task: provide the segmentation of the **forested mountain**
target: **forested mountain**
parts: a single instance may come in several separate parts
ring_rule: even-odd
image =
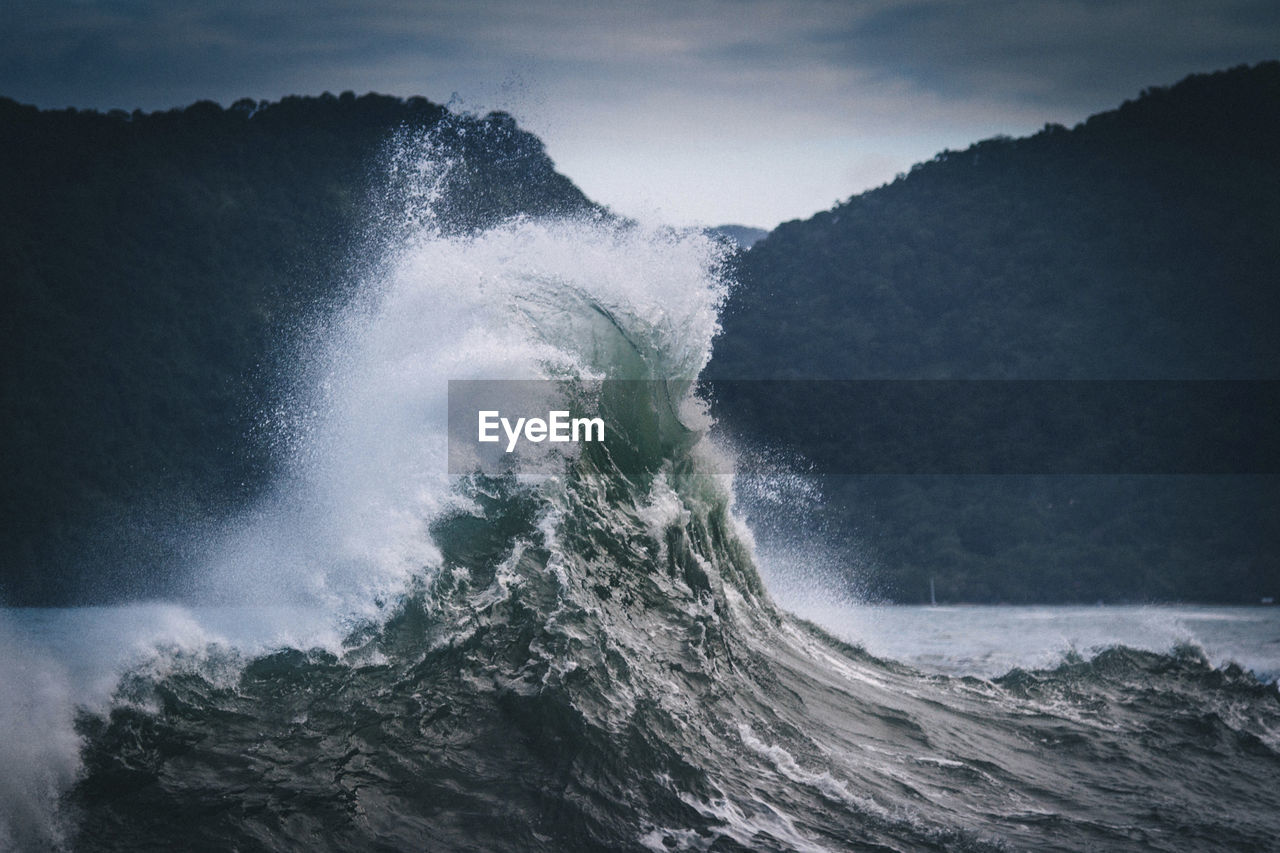
[[[272,476],[270,448],[255,426],[281,390],[283,366],[309,323],[345,298],[374,237],[364,231],[380,199],[397,191],[385,167],[397,147],[427,135],[440,154],[464,164],[447,174],[438,206],[444,228],[466,232],[514,215],[600,212],[548,160],[540,143],[506,116],[458,117],[425,100],[343,95],[142,114],[38,111],[0,98],[0,284],[3,288],[3,469],[0,476],[0,597],[7,603],[62,603],[164,594],[165,565],[184,559],[173,521],[217,517],[255,495]],[[1186,79],[1069,129],[1053,126],[1028,139],[995,139],[940,156],[894,181],[803,222],[786,223],[736,257],[737,279],[708,375],[755,378],[1008,379],[1275,378],[1280,360],[1280,63]],[[884,597],[919,601],[935,578],[939,600],[1067,601],[1180,599],[1247,601],[1280,593],[1280,494],[1275,477],[1131,477],[829,476],[821,523],[869,560],[863,583]],[[775,401],[740,389],[716,403],[722,422],[750,439],[787,444],[787,419],[758,415]],[[855,470],[825,443],[815,461],[829,473]]]
[[[1280,62],[1190,77],[1170,88],[1158,88],[1070,129],[1053,125],[1026,139],[997,138],[941,154],[893,181],[802,222],[785,223],[740,257],[738,278],[708,374],[751,379],[1278,379],[1280,370]],[[867,581],[887,596],[919,601],[935,576],[939,597],[951,600],[1144,600],[1182,598],[1246,601],[1280,594],[1280,492],[1273,477],[879,477],[834,477],[827,482],[832,528],[852,532],[877,555]],[[775,386],[738,386],[718,407],[727,423],[770,443],[789,434]],[[855,471],[828,443],[816,464],[828,473]],[[827,412],[828,419],[871,417],[866,411]],[[757,413],[775,412],[763,431]]]
[[[1280,62],[1186,79],[1169,89],[1152,89],[1117,110],[1094,116],[1071,130],[1054,125],[1027,139],[990,139],[959,152],[946,151],[894,181],[802,222],[784,223],[747,253],[714,364],[716,374],[764,378],[1274,378],[1280,370],[1280,285]]]
[[[0,595],[9,603],[70,601],[164,591],[155,584],[179,543],[166,539],[174,515],[195,517],[241,503],[270,477],[268,450],[253,426],[278,389],[273,367],[305,320],[340,299],[351,280],[373,200],[387,191],[389,146],[429,135],[440,154],[464,164],[448,173],[440,206],[443,227],[464,231],[516,215],[570,214],[596,209],[568,179],[557,173],[538,139],[518,129],[510,116],[458,117],[423,99],[344,95],[265,102],[239,101],[227,110],[208,102],[161,113],[42,111],[0,98],[0,280],[3,286],[3,473],[0,477]]]

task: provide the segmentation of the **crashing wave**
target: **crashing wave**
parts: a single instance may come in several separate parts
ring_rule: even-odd
[[[774,607],[758,577],[750,534],[734,512],[732,484],[692,385],[708,357],[724,292],[721,247],[702,236],[599,221],[513,222],[478,234],[446,236],[431,227],[388,246],[357,301],[332,325],[305,365],[311,386],[283,421],[291,467],[275,493],[214,544],[191,583],[206,599],[320,602],[346,619],[347,637],[333,648],[285,649],[254,656],[216,645],[125,678],[108,713],[80,715],[84,769],[65,803],[77,826],[69,844],[77,850],[705,850],[1264,849],[1280,832],[1280,703],[1273,688],[1226,691],[1195,658],[1100,658],[1090,668],[988,681],[930,676],[871,657]],[[447,379],[545,379],[584,387],[603,379],[642,379],[641,391],[601,401],[634,452],[616,455],[588,445],[553,473],[449,476],[444,453]]]

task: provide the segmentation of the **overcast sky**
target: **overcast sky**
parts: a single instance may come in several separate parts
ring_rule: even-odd
[[[1280,3],[1275,0],[706,0],[411,2],[407,0],[5,0],[0,7],[0,94],[44,107],[167,108],[206,98],[223,102],[348,90],[424,96],[471,110],[506,109],[543,138],[557,165],[593,198],[621,212],[683,224],[742,223],[767,227],[830,207],[835,201],[884,182],[917,161],[998,133],[1025,134],[1052,120],[1069,125],[1136,95],[1145,86],[1171,84],[1187,74],[1280,57]]]

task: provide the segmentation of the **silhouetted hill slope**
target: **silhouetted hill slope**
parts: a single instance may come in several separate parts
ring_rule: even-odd
[[[895,181],[802,222],[785,223],[747,252],[711,370],[718,375],[758,378],[818,377],[867,378],[1274,378],[1280,365],[1280,285],[1280,62],[1185,79],[1169,89],[1150,89],[1139,98],[1069,130],[1054,125],[1027,139],[989,139],[960,152],[945,152]]]
[[[991,379],[1280,379],[1280,62],[1186,78],[1069,129],[1053,125],[1028,139],[991,139],[959,152],[944,152],[894,181],[802,222],[785,223],[739,258],[739,287],[731,296],[708,375],[724,378]],[[867,580],[876,592],[902,600],[927,599],[930,576],[936,576],[939,600],[1072,601],[1176,599],[1251,601],[1280,594],[1280,492],[1275,477],[883,477],[833,477],[827,481],[829,528],[849,532],[879,555]],[[813,411],[790,411],[773,386],[739,386],[716,407],[726,423],[768,442],[786,442]],[[839,423],[892,414],[844,410],[833,396],[819,414],[830,427],[809,454],[827,473],[859,470],[841,457]]]
[[[448,173],[441,207],[446,228],[466,231],[516,215],[573,214],[596,209],[568,179],[557,173],[537,138],[518,129],[509,116],[458,117],[423,99],[348,94],[265,103],[242,101],[225,110],[210,102],[163,113],[47,112],[0,98],[0,260],[5,306],[0,333],[4,364],[0,552],[0,592],[11,604],[159,592],[149,571],[176,557],[166,518],[237,503],[261,485],[268,474],[268,448],[252,437],[254,423],[277,389],[272,364],[303,318],[342,298],[372,199],[384,191],[382,162],[389,140],[430,133],[442,153],[465,164]],[[67,568],[73,559],[100,577],[86,578]]]

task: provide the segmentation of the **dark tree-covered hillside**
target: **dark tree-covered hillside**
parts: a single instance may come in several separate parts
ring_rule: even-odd
[[[162,593],[165,563],[180,558],[167,532],[174,515],[196,518],[241,503],[270,477],[269,451],[253,426],[278,389],[277,361],[304,319],[341,300],[385,177],[384,163],[389,142],[429,132],[441,151],[464,164],[449,174],[442,205],[445,227],[465,231],[518,215],[568,215],[596,209],[569,180],[555,171],[540,142],[503,114],[461,118],[423,99],[345,94],[267,102],[241,101],[226,109],[209,102],[161,113],[43,111],[0,98],[0,284],[3,288],[3,471],[0,477],[0,596],[8,603],[52,603]]]
[[[892,182],[803,221],[785,223],[744,254],[709,374],[726,379],[1280,379],[1280,62],[1186,78],[1170,88],[1157,88],[1071,129],[1053,125],[1026,139],[997,138],[936,156]],[[1246,602],[1280,594],[1280,492],[1275,477],[846,477],[828,479],[830,526],[853,533],[877,555],[866,581],[881,594],[910,602],[926,597],[933,576],[940,599],[979,601],[1209,600]],[[787,442],[786,418],[775,416],[763,435],[753,413],[778,405],[764,384],[756,397],[742,389],[718,411],[735,429],[771,443]],[[829,440],[814,461],[821,472],[850,472]],[[885,415],[850,411],[826,414],[829,420]]]
[[[716,375],[758,378],[1275,378],[1280,362],[1280,136],[1280,62],[1186,79],[1169,89],[1152,89],[1115,111],[1094,116],[1072,130],[1054,125],[1027,139],[990,139],[959,152],[944,152],[891,183],[802,222],[784,223],[748,252],[712,366]]]

